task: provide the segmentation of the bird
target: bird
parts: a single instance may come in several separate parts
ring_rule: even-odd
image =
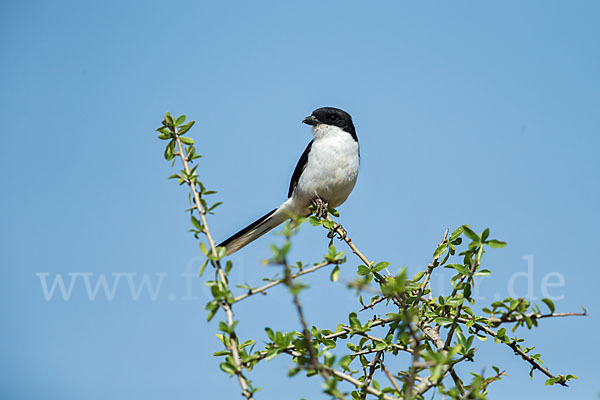
[[[288,199],[281,205],[217,245],[226,248],[225,254],[229,256],[265,234],[285,221],[292,215],[307,216],[311,214],[310,206],[315,205],[318,215],[323,216],[328,207],[336,208],[346,201],[356,184],[359,170],[360,152],[356,130],[350,114],[338,108],[330,107],[322,107],[313,111],[311,115],[303,119],[303,123],[312,126],[313,137],[302,154],[293,172],[288,191]]]

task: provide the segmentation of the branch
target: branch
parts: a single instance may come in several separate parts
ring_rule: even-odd
[[[186,181],[192,193],[194,201],[194,206],[198,212],[204,227],[203,231],[209,243],[212,255],[217,259],[214,262],[220,282],[229,290],[228,281],[219,261],[215,243],[210,231],[206,218],[206,211],[201,202],[199,192],[197,191],[195,182],[188,179]],[[231,330],[228,349],[230,349],[235,369],[235,372],[242,390],[242,394],[247,400],[252,400],[253,396],[250,390],[248,381],[243,374],[241,368],[241,360],[239,354],[239,344],[235,331]],[[191,174],[191,169],[184,151],[183,144],[175,126],[171,125],[169,127],[172,136],[176,141],[178,148],[177,154],[181,159],[185,172],[189,177]],[[234,326],[234,315],[230,304],[223,300],[220,305],[225,312],[228,327]]]
[[[367,305],[363,306],[363,308],[359,310],[361,311],[365,311],[363,310],[371,309],[371,311],[374,307],[374,306],[383,301],[389,299],[385,296],[382,296],[372,301]]]
[[[556,379],[556,376],[550,373],[549,370],[542,366],[534,358],[530,356],[526,353],[513,341],[509,342],[505,342],[499,339],[502,342],[512,349],[515,353],[519,354],[522,358],[530,363],[534,369],[536,369],[540,371],[548,377]],[[482,331],[495,338],[497,338],[497,334],[492,329],[474,322],[473,327],[474,328],[479,331]],[[555,382],[567,387],[566,381],[563,378]]]
[[[438,260],[441,256],[441,255],[436,258],[433,259],[433,260],[427,267],[425,278],[416,297],[418,299],[420,299],[429,281],[433,271],[439,264],[438,265]],[[447,242],[447,237],[450,229],[446,229],[441,242],[439,243],[438,247]]]
[[[449,371],[452,378],[455,383],[457,389],[461,395],[464,395],[465,391],[464,390],[464,384],[454,369],[453,365]]]
[[[368,375],[365,380],[365,385],[362,391],[362,400],[366,399],[367,393],[366,388],[370,386],[375,372],[377,363],[381,363],[381,358],[384,352],[383,350],[377,352],[375,356],[369,365],[369,371]],[[395,328],[392,326],[387,333],[386,337],[394,333]]]
[[[557,317],[578,316],[588,316],[587,312],[581,313],[570,312],[568,313],[554,313],[546,314],[534,313],[526,314],[527,317],[537,319]],[[487,319],[494,324],[509,323],[517,322],[523,320],[524,318],[521,314],[516,316],[507,318],[505,317],[501,318],[491,317]]]
[[[384,394],[380,391],[370,386],[366,386],[364,382],[362,382],[355,378],[342,372],[326,366],[322,365],[319,367],[326,371],[330,374],[338,378],[346,381],[352,384],[357,388],[365,388],[366,392],[387,400],[399,400]],[[287,348],[284,352],[295,357],[301,357],[302,353],[292,350],[287,350]],[[301,365],[297,368],[303,368]]]
[[[369,335],[363,332],[353,332],[351,328],[347,326],[342,326],[342,329],[346,330],[345,334],[346,333],[352,333],[369,339],[374,342],[385,342],[387,343],[384,339]],[[399,350],[402,351],[408,352],[412,354],[413,350],[407,347],[401,346],[391,342],[390,346]],[[376,351],[369,350],[364,353],[361,352],[355,353],[356,355],[365,354],[371,353]],[[328,338],[327,336],[324,338]]]
[[[395,400],[395,399],[382,393],[381,391],[377,390],[370,386],[364,385],[366,384],[362,382],[353,377],[335,369],[326,367],[326,369],[333,375],[339,378],[347,381],[351,383],[358,388],[363,388],[366,392],[374,395],[384,399],[385,400]]]
[[[327,340],[334,339],[353,333],[351,328],[343,326],[343,331],[336,332],[329,335],[323,336],[323,340]],[[380,319],[373,322],[371,326],[372,327],[382,326],[395,320],[392,318],[388,318],[386,319]],[[269,351],[263,350],[255,353],[257,356],[256,361],[260,361],[266,357]],[[295,351],[295,345],[290,345],[282,350],[285,352]],[[402,350],[408,351],[407,350],[398,345],[393,344],[391,345],[398,348]],[[371,336],[371,340],[377,340],[383,341],[383,339],[372,337]],[[353,332],[356,334],[362,334],[357,332]]]
[[[412,362],[406,382],[406,389],[404,399],[406,400],[410,400],[412,393],[414,382],[417,375],[417,365],[419,358],[419,353],[420,341],[415,331],[409,321],[408,325],[410,332],[411,336],[413,337],[414,343]]]
[[[348,237],[347,232],[340,224],[332,220],[329,213],[326,218],[327,220],[336,223],[333,228],[333,232],[338,234],[342,240],[344,240],[351,249],[355,255],[356,255],[364,262],[366,266],[370,266],[371,262],[363,255],[353,243],[350,237]]]
[[[384,372],[394,387],[398,392],[399,393],[401,393],[401,389],[399,387],[397,383],[385,365],[382,363],[381,365]]]
[[[447,354],[447,350],[445,350],[445,342],[441,338],[437,330],[430,325],[426,323],[419,323],[418,325],[420,329],[425,335],[427,339],[433,342],[439,352],[443,354]],[[431,375],[421,381],[414,390],[414,395],[417,396],[422,395],[432,387],[438,384],[440,380],[433,380]],[[442,378],[450,371],[454,364],[462,360],[461,358],[455,362],[448,364],[442,366]]]
[[[232,304],[236,303],[258,293],[264,293],[268,289],[285,282],[287,278],[283,278],[278,280],[272,281],[260,287],[250,289],[248,292],[235,298]],[[315,271],[324,267],[333,264],[330,262],[323,262],[312,267],[302,270],[295,274],[291,276],[291,280],[301,276]]]
[[[426,392],[431,388],[439,384],[445,377],[449,372],[452,376],[453,371],[453,367],[458,363],[463,361],[469,357],[463,356],[452,361],[448,364],[442,366],[441,374],[441,378],[436,380],[432,379],[432,376],[422,379],[419,385],[417,385],[414,391],[415,396],[423,395]],[[457,386],[460,393],[461,389],[464,393],[464,387],[462,387],[462,381],[457,377],[459,382],[461,383],[460,389],[458,385]]]
[[[289,288],[292,295],[293,302],[296,308],[303,330],[304,339],[306,343],[307,350],[309,354],[310,359],[311,367],[319,370],[319,364],[314,351],[312,339],[312,335],[305,320],[302,308],[298,298],[298,296],[294,288],[289,266],[288,266],[286,262],[284,266],[285,270],[285,283]],[[329,378],[324,376],[326,380]]]

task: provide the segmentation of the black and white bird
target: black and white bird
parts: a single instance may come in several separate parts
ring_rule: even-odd
[[[351,116],[343,110],[331,107],[323,107],[316,110],[301,122],[311,125],[314,137],[300,157],[292,176],[286,201],[275,209],[224,241],[218,246],[225,246],[227,256],[232,254],[290,218],[290,214],[306,216],[310,215],[309,207],[313,204],[329,206],[335,208],[343,204],[352,191],[356,183],[359,169],[359,147],[358,140]]]

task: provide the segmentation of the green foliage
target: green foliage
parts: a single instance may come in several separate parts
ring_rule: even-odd
[[[201,276],[210,265],[213,273],[205,282],[213,297],[206,306],[208,320],[213,319],[221,309],[225,320],[218,322],[218,337],[223,347],[212,355],[221,357],[220,370],[231,376],[236,376],[245,398],[252,399],[258,390],[245,375],[258,364],[281,356],[290,358],[294,365],[288,372],[289,377],[301,373],[321,378],[323,392],[334,398],[423,399],[427,391],[434,390],[451,399],[486,399],[489,385],[507,374],[493,365],[494,374],[486,377],[479,371],[472,371],[468,382],[459,377],[453,366],[475,360],[478,344],[487,340],[487,344],[507,347],[507,354],[515,354],[530,365],[530,375],[536,371],[547,376],[546,385],[566,385],[575,375],[555,375],[543,366],[540,354],[533,352],[534,347],[524,347],[524,340],[515,335],[518,329],[538,327],[539,319],[555,316],[555,304],[549,299],[541,299],[551,314],[542,314],[539,306],[524,299],[504,298],[476,311],[472,295],[476,277],[490,275],[491,271],[481,266],[486,250],[506,247],[506,242],[490,238],[489,227],[479,234],[468,225],[461,225],[448,236],[448,230],[433,251],[431,262],[409,280],[406,268],[396,268],[386,261],[369,261],[357,248],[342,229],[330,216],[339,217],[339,212],[330,208],[326,218],[290,216],[282,231],[285,243],[271,246],[272,257],[264,261],[280,271],[275,277],[265,278],[265,284],[255,287],[247,283],[235,285],[243,292],[233,293],[229,281],[233,265],[229,259],[223,265],[226,249],[215,245],[206,219],[222,202],[208,203],[207,197],[217,192],[205,188],[198,175],[198,165],[191,165],[198,159],[193,138],[183,136],[193,127],[194,121],[186,123],[185,115],[174,118],[168,112],[158,130],[158,139],[166,141],[164,158],[174,164],[178,158],[184,168],[168,177],[189,188],[190,231],[199,241],[200,251],[207,257],[198,272]],[[339,322],[328,327],[311,326],[305,319],[299,294],[309,288],[299,280],[303,275],[328,269],[330,283],[322,279],[323,284],[341,284],[342,267],[356,272],[354,279],[342,283],[355,290],[358,300],[356,311],[346,316],[339,315]],[[249,301],[257,293],[267,294],[276,285],[286,285],[299,319],[299,330],[287,332],[265,327],[266,336],[241,341],[236,330],[241,321],[234,319],[233,306],[240,301]],[[311,264],[289,261],[293,237],[306,219],[311,226],[326,228],[329,243],[322,258]],[[432,293],[428,282],[439,266],[453,271],[450,293]],[[360,260],[349,263],[346,254],[332,243],[337,234]],[[405,368],[388,370],[388,364],[395,358],[408,360]],[[377,309],[378,314],[370,318],[361,312]],[[367,303],[363,299],[367,294],[371,297]]]

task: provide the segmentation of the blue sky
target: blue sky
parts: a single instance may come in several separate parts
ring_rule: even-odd
[[[365,255],[417,272],[429,259],[444,230],[468,223],[480,231],[490,226],[493,237],[508,241],[509,246],[486,255],[494,274],[479,285],[484,304],[509,294],[511,277],[531,267],[531,296],[543,297],[543,282],[564,285],[545,287],[560,312],[590,310],[590,317],[542,321],[540,329],[522,333],[528,344],[535,345],[551,371],[580,376],[569,388],[545,387],[541,375],[529,381],[527,365],[505,348],[481,342],[476,372],[497,364],[511,375],[491,388],[491,398],[595,398],[600,390],[597,380],[598,281],[597,228],[600,222],[598,176],[600,65],[597,17],[600,7],[595,1],[415,2],[213,2],[19,1],[0,4],[1,68],[0,114],[5,138],[0,153],[3,217],[0,292],[0,392],[3,398],[92,399],[237,398],[237,383],[218,370],[216,324],[206,322],[207,291],[195,276],[201,261],[196,241],[187,232],[186,191],[165,178],[171,173],[153,132],[166,110],[198,121],[191,133],[202,155],[200,175],[224,203],[210,222],[215,237],[223,238],[283,202],[295,163],[310,138],[310,129],[299,122],[315,108],[330,104],[352,113],[361,145],[361,172],[354,193],[340,209],[343,223]],[[284,288],[237,306],[240,336],[266,338],[263,328],[298,330],[298,321]],[[341,283],[331,284],[325,271],[306,280],[312,287],[302,295],[309,323],[332,328],[358,305]],[[256,385],[265,387],[258,398],[322,398],[317,381],[285,377],[290,360],[276,359],[250,373]],[[234,282],[255,284],[276,273],[259,262],[269,255],[268,244],[281,239],[271,234],[235,255]],[[293,257],[318,261],[328,245],[321,230],[306,225],[295,242]],[[58,290],[46,301],[42,283],[61,275],[67,285],[75,272],[72,295],[65,301]],[[110,285],[120,276],[112,301],[101,290],[92,302],[86,293],[85,278],[94,283],[104,273]],[[154,300],[145,289],[133,300],[145,274],[156,289]],[[520,276],[512,287],[518,296],[527,296],[528,278]],[[350,257],[341,277],[351,278],[359,261]]]

